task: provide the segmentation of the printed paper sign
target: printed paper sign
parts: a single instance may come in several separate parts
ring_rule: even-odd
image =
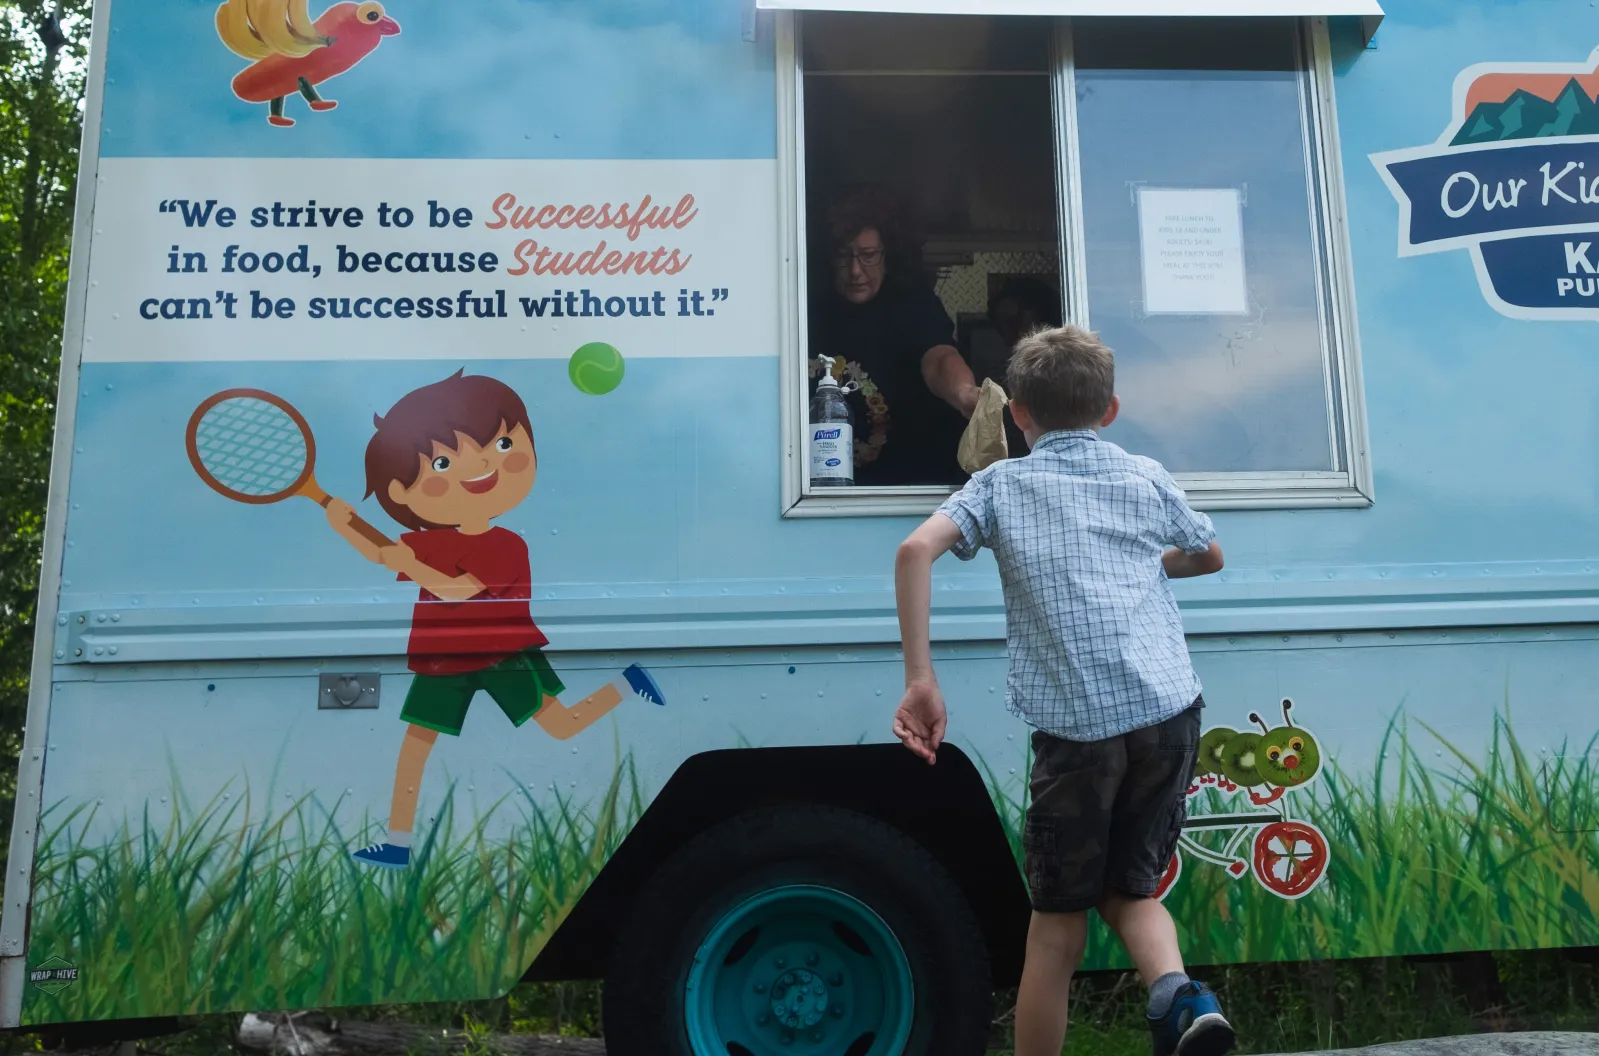
[[[1152,314],[1247,314],[1240,193],[1235,189],[1139,189],[1138,199],[1145,312]]]

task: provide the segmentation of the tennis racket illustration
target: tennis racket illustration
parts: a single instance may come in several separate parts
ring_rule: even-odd
[[[219,392],[204,400],[191,415],[186,429],[186,448],[191,464],[203,482],[224,497],[248,504],[271,504],[297,495],[309,498],[326,508],[331,500],[314,478],[315,448],[314,436],[305,418],[285,399],[263,390],[239,388]],[[351,515],[350,526],[378,547],[394,546],[394,542],[357,515]]]

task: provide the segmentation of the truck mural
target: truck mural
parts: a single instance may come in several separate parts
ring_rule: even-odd
[[[1324,877],[1330,856],[1326,837],[1315,825],[1290,818],[1284,797],[1309,782],[1321,769],[1320,749],[1314,735],[1291,720],[1292,700],[1282,700],[1282,724],[1274,728],[1253,711],[1248,717],[1262,732],[1213,725],[1203,733],[1195,768],[1196,782],[1189,790],[1190,800],[1204,792],[1203,801],[1210,807],[1235,804],[1240,791],[1245,793],[1250,811],[1190,813],[1184,825],[1195,834],[1184,833],[1158,893],[1164,895],[1180,876],[1182,852],[1224,868],[1234,879],[1251,873],[1266,890],[1282,898],[1297,899],[1311,892]],[[1219,848],[1201,840],[1201,833],[1227,837]],[[1247,856],[1237,853],[1243,845],[1251,848]]]
[[[234,92],[243,101],[269,103],[268,123],[277,127],[292,127],[296,121],[284,114],[285,97],[298,92],[313,112],[333,110],[339,103],[320,97],[315,86],[352,68],[376,49],[384,37],[400,33],[400,27],[376,0],[359,3],[348,1],[333,5],[313,22],[310,18],[306,0],[226,0],[216,11],[216,30],[225,46],[253,63],[232,80]]]
[[[326,508],[328,524],[365,558],[420,586],[421,596],[413,616],[408,649],[412,680],[400,718],[409,724],[399,755],[386,839],[353,852],[356,859],[382,868],[404,868],[409,864],[422,775],[439,734],[458,737],[476,693],[486,693],[516,727],[534,718],[556,740],[570,739],[634,695],[664,705],[659,688],[646,670],[631,664],[616,681],[571,706],[560,701],[564,686],[541,650],[549,642],[528,616],[529,576],[526,544],[514,533],[490,523],[527,499],[538,471],[531,424],[521,397],[493,378],[464,376],[460,371],[404,396],[385,416],[374,416],[376,434],[366,447],[366,495],[411,532],[392,541],[355,513],[351,505],[322,491],[313,478],[315,441],[304,418],[282,398],[255,389],[227,389],[204,400],[190,417],[185,439],[191,462],[203,482],[227,498],[258,505],[301,494]]]
[[[884,268],[883,297],[924,294],[917,337],[991,375],[1008,348],[1003,293],[1043,284],[1065,317],[1092,325],[1116,351],[1124,413],[1105,438],[1163,459],[1227,546],[1226,571],[1176,588],[1208,709],[1186,826],[1162,893],[1197,964],[1599,944],[1599,731],[1588,674],[1599,659],[1599,366],[1586,328],[1485,304],[1463,255],[1394,249],[1406,146],[1436,137],[1449,75],[1478,63],[1555,64],[1588,93],[1568,45],[1586,4],[1339,0],[1174,24],[1139,0],[1100,20],[1068,2],[1044,17],[889,0],[833,5],[795,0],[480,0],[468,17],[450,5],[255,2],[98,4],[37,647],[0,937],[0,1020],[30,1028],[212,1012],[491,998],[526,978],[606,978],[609,1052],[632,1054],[983,1052],[992,989],[1014,981],[1028,912],[1021,858],[1028,730],[1006,707],[1002,608],[992,558],[935,568],[934,658],[952,715],[940,765],[927,768],[893,742],[888,723],[904,684],[892,592],[893,547],[960,479],[815,489],[807,478],[805,414],[822,356],[859,366],[856,461],[904,443],[921,369],[809,340],[852,318],[894,318],[890,301],[839,307],[845,278]],[[895,184],[926,230],[862,251],[832,202],[863,181]],[[1584,150],[1585,135],[1463,141],[1464,109],[1435,154],[1461,165],[1515,150]],[[1599,219],[1573,213],[1557,230],[1477,229],[1460,245],[1491,256],[1519,237],[1582,242]],[[1472,95],[1476,116],[1507,129],[1508,80]],[[1109,935],[1094,932],[1089,965],[1119,966]],[[295,94],[315,115],[288,127]]]

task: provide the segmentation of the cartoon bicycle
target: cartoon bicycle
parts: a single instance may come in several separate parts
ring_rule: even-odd
[[[1231,795],[1244,790],[1252,807],[1269,809],[1188,816],[1176,850],[1155,894],[1163,900],[1181,874],[1183,854],[1223,867],[1235,880],[1250,872],[1262,887],[1283,899],[1296,900],[1311,892],[1324,878],[1329,858],[1328,840],[1312,822],[1292,818],[1285,797],[1305,785],[1320,771],[1320,749],[1312,733],[1291,721],[1292,700],[1282,700],[1283,725],[1271,729],[1256,712],[1248,716],[1263,732],[1216,727],[1202,734],[1195,769],[1195,784],[1188,789],[1190,800],[1209,787]],[[1226,834],[1225,841],[1200,841],[1201,834]],[[1248,842],[1249,854],[1240,853]]]

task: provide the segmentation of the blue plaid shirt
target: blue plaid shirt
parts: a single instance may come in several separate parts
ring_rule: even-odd
[[[1005,598],[1009,662],[1007,706],[1036,729],[1075,741],[1101,740],[1160,722],[1191,706],[1202,690],[1189,658],[1177,605],[1161,563],[1165,547],[1176,546],[1188,552],[1205,552],[1216,535],[1210,518],[1192,510],[1168,472],[1157,461],[1129,454],[1088,429],[1045,433],[1026,457],[1000,461],[979,472],[939,509],[963,534],[953,551],[967,561],[986,545],[996,553]]]

